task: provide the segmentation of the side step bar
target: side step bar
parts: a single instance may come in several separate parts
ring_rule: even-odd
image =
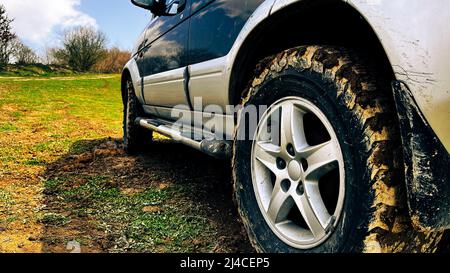
[[[158,119],[138,118],[136,120],[136,124],[146,129],[159,133],[172,139],[177,142],[198,150],[215,158],[224,160],[232,158],[232,142],[224,140],[216,140],[213,134],[199,131],[199,129],[184,125],[182,129],[167,121]],[[206,135],[206,139],[202,137]]]

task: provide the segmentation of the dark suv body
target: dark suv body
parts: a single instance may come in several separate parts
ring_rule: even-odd
[[[446,19],[450,8],[447,3],[415,1],[317,0],[131,0],[134,4],[149,10],[155,15],[138,40],[122,76],[122,92],[124,104],[124,143],[128,152],[134,153],[149,145],[154,131],[220,159],[232,160],[236,200],[242,219],[254,246],[259,252],[435,252],[444,231],[450,227],[449,136],[450,100],[449,59],[441,57],[442,52],[449,52],[450,35]],[[430,26],[444,30],[444,35],[430,35]],[[424,20],[413,20],[400,14],[415,14]]]

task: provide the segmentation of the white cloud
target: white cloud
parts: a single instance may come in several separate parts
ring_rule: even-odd
[[[20,38],[40,46],[54,42],[55,33],[69,27],[82,26],[91,26],[97,28],[97,23],[95,19],[84,13],[78,10],[81,0],[0,0],[0,4],[4,5],[10,18],[14,18],[13,28]]]

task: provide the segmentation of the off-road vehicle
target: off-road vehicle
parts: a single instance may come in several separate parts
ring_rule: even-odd
[[[124,141],[126,150],[131,154],[150,147],[153,132],[158,132],[217,158],[231,160],[236,201],[242,221],[256,250],[263,252],[304,253],[331,252],[434,252],[446,229],[450,228],[450,197],[449,168],[450,132],[450,1],[397,0],[131,0],[134,4],[150,11],[153,17],[137,42],[131,58],[123,71],[122,90],[124,109]]]

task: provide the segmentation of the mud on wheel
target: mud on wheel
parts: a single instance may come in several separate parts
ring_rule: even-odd
[[[322,46],[306,46],[288,50],[264,60],[258,65],[256,75],[243,98],[243,106],[269,105],[269,109],[261,115],[257,129],[253,137],[235,141],[233,167],[236,198],[240,213],[253,245],[260,252],[434,252],[442,234],[429,232],[420,232],[414,229],[409,218],[402,172],[402,151],[396,113],[388,81],[382,78],[354,53],[338,48]],[[243,115],[239,119],[237,135],[250,131]],[[269,126],[280,131],[279,137],[274,139],[266,133]]]
[[[123,138],[124,144],[124,148],[127,153],[133,154],[148,149],[149,145],[152,141],[152,132],[144,129],[136,124],[135,122],[138,117],[144,117],[145,115],[142,106],[139,102],[135,94],[132,82],[130,79],[126,80],[123,92],[124,111],[123,126],[124,137]]]

